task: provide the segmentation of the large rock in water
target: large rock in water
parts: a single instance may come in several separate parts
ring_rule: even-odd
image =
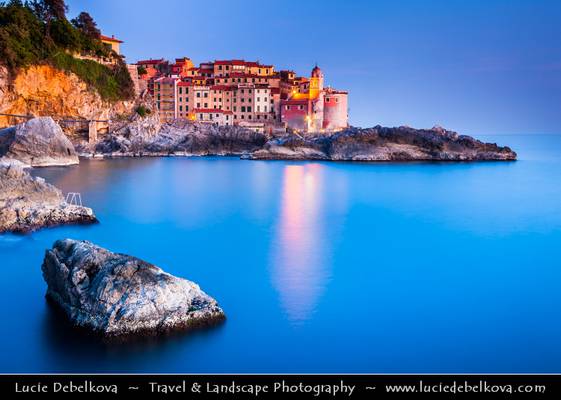
[[[156,334],[178,329],[184,329],[214,323],[224,319],[224,313],[215,300],[206,294],[193,282],[172,276],[153,265],[139,259],[127,255],[113,253],[89,242],[66,239],[57,241],[51,250],[47,250],[42,267],[43,276],[48,285],[47,296],[59,304],[75,325],[87,328],[107,336],[119,336],[133,334]]]
[[[0,233],[5,232],[25,233],[43,227],[74,223],[90,223],[98,221],[90,208],[74,205],[66,204],[62,192],[55,187],[47,183],[41,178],[35,178],[25,171],[22,166],[16,163],[10,164],[0,163]]]
[[[33,167],[58,166],[65,166],[79,163],[79,159],[71,142],[64,134],[60,126],[50,117],[38,117],[21,124],[6,129],[0,130],[0,157],[15,159]]]
[[[363,129],[359,128],[350,128],[331,135],[315,135],[307,136],[289,135],[285,137],[269,141],[263,148],[253,152],[245,158],[256,159],[324,160],[341,161],[453,161],[516,160],[517,154],[509,148],[482,142],[471,137],[437,127],[430,129],[415,129],[407,127],[389,128],[377,126],[372,128]]]

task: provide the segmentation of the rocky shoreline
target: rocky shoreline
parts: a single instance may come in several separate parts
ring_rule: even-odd
[[[153,121],[149,121],[150,130],[146,128],[146,120],[142,121],[137,119],[127,126],[107,136],[93,147],[77,145],[81,156],[92,158],[144,157],[235,156],[250,160],[314,160],[337,161],[509,161],[516,160],[517,154],[509,148],[492,143],[485,143],[471,137],[437,127],[429,129],[415,129],[407,127],[390,128],[378,126],[371,128],[351,128],[331,134],[309,134],[304,136],[296,133],[289,133],[276,137],[235,126],[218,126],[210,124],[183,122],[160,125]],[[144,123],[145,130],[138,129],[139,123]]]
[[[46,182],[41,178],[31,176],[22,166],[15,163],[9,164],[0,162],[0,233],[10,232],[15,233],[27,233],[41,228],[69,224],[88,224],[98,222],[91,208],[67,204],[61,191]]]
[[[131,256],[111,252],[89,242],[66,239],[57,241],[46,253],[42,267],[43,276],[48,286],[47,297],[63,309],[68,317],[75,326],[87,329],[105,337],[124,337],[132,335],[154,335],[212,325],[225,320],[225,314],[214,299],[202,291],[198,285],[190,281],[170,275],[152,264]]]
[[[352,128],[327,136],[319,135],[304,137],[294,135],[269,141],[262,149],[252,152],[244,158],[255,160],[318,160],[341,161],[494,161],[507,161],[516,160],[517,154],[508,147],[501,147],[495,144],[484,143],[469,136],[463,135],[437,127],[427,130],[420,130],[407,127],[389,128],[378,126],[366,129]]]

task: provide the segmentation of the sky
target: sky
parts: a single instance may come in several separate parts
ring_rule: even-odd
[[[148,58],[190,57],[196,64],[217,59],[240,58],[274,65],[278,69],[291,69],[307,77],[316,63],[322,68],[326,85],[349,91],[349,116],[351,125],[366,127],[377,125],[428,128],[437,125],[466,134],[561,134],[561,0],[321,0],[245,1],[137,0],[67,0],[70,18],[86,9],[94,18],[105,35],[113,35],[125,41],[121,48],[129,63]]]

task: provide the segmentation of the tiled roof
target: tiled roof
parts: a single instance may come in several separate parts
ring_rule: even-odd
[[[124,42],[118,39],[113,36],[111,37],[101,34],[100,37],[101,40],[104,41],[108,41],[118,43],[122,43]]]

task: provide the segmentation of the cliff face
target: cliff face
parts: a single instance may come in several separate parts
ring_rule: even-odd
[[[19,71],[14,79],[10,81],[8,70],[0,65],[0,113],[24,115],[31,114],[38,116],[61,116],[79,119],[109,119],[113,116],[132,112],[134,105],[133,101],[111,103],[103,100],[96,92],[74,74],[61,71],[47,65],[37,65]],[[0,127],[6,127],[22,120],[16,121],[0,115]]]

